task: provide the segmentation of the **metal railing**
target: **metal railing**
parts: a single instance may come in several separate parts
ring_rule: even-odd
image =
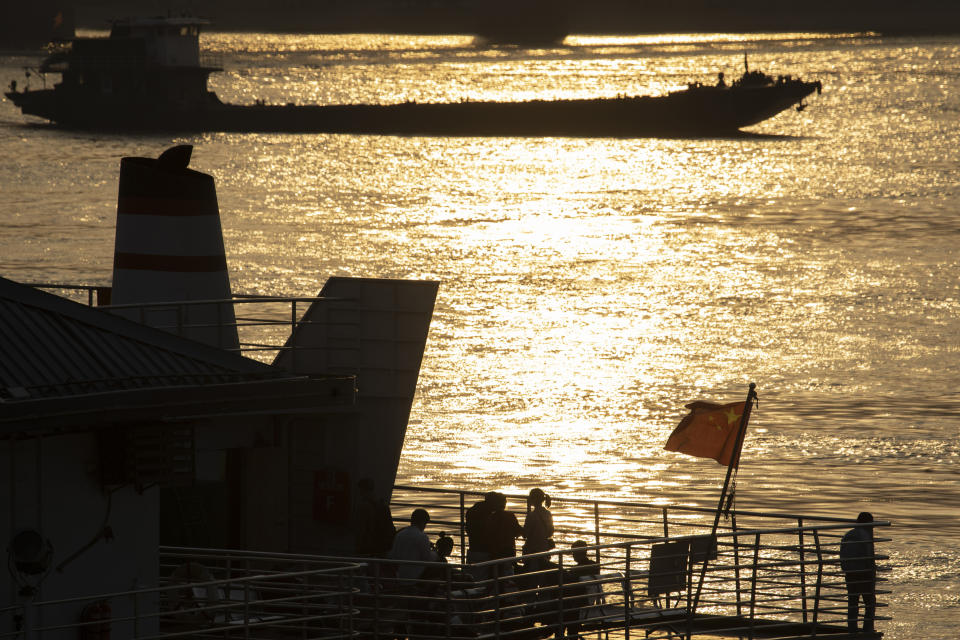
[[[284,637],[336,639],[353,637],[356,610],[353,604],[356,576],[364,574],[364,565],[340,559],[307,558],[220,550],[162,549],[160,556],[160,581],[157,587],[74,598],[33,602],[0,609],[0,638],[50,638],[55,637],[160,639],[165,638],[280,638]]]
[[[223,55],[219,53],[201,52],[199,56],[199,66],[206,68],[220,70],[224,69]]]
[[[116,71],[141,71],[145,68],[152,69],[171,67],[201,68],[218,71],[222,70],[224,58],[222,54],[211,52],[201,52],[194,63],[169,64],[166,60],[159,60],[151,58],[132,58],[113,56],[99,56],[83,55],[67,52],[64,56],[46,63],[42,73],[62,73],[69,69],[80,71],[90,70],[97,71],[107,70]]]
[[[201,300],[114,305],[108,304],[110,287],[53,283],[29,283],[28,286],[53,292],[63,297],[121,315],[129,319],[182,336],[195,338],[197,334],[221,335],[221,329],[229,328],[236,329],[239,339],[239,352],[249,357],[263,361],[271,361],[282,351],[323,351],[326,347],[318,346],[305,347],[298,345],[287,346],[288,339],[298,325],[303,323],[300,317],[313,302],[344,302],[344,298],[290,296],[236,295],[226,300]],[[325,317],[310,324],[327,327],[355,327],[354,323],[334,322]],[[340,341],[336,348],[341,351],[348,348]]]
[[[704,508],[556,497],[551,505],[557,550],[518,559],[464,565],[462,570],[488,576],[476,584],[489,599],[516,590],[515,598],[537,597],[534,610],[555,607],[564,616],[572,616],[599,629],[641,627],[652,633],[709,634],[710,629],[751,637],[795,636],[804,638],[847,629],[847,591],[839,553],[843,534],[857,524],[849,519],[733,510],[719,525],[714,543],[709,536],[716,511]],[[430,530],[448,532],[454,539],[453,556],[465,562],[469,543],[465,531],[465,511],[474,502],[482,498],[482,493],[404,486],[396,486],[392,504],[394,516],[406,515],[408,509],[427,507],[431,516]],[[563,582],[570,569],[576,570],[571,543],[586,542],[591,561],[598,569],[587,585],[600,592],[593,599],[602,603],[571,606],[569,577]],[[885,595],[886,556],[875,553],[871,560],[878,563],[878,595]],[[548,567],[532,573],[526,570],[530,560],[546,562]],[[887,521],[868,524],[871,530],[890,525]],[[874,536],[875,549],[890,540]],[[523,504],[525,496],[512,495],[513,504]],[[532,622],[528,615],[521,622]]]
[[[0,638],[43,638],[78,629],[82,637],[167,638],[418,638],[540,638],[555,635],[606,636],[612,632],[627,639],[640,631],[650,640],[715,636],[811,638],[846,631],[847,593],[839,560],[842,534],[855,523],[822,517],[787,525],[795,516],[737,512],[738,520],[766,522],[768,526],[725,526],[715,538],[691,531],[710,520],[710,510],[563,499],[551,506],[559,521],[566,521],[571,507],[602,503],[605,513],[650,511],[649,527],[678,526],[670,536],[619,531],[608,534],[601,516],[599,528],[564,526],[556,550],[474,563],[418,562],[376,558],[334,558],[292,554],[162,547],[159,554],[159,584],[151,588],[55,601],[30,602],[0,610],[0,629],[15,629]],[[469,493],[398,487],[398,494],[431,496],[430,508],[439,514],[439,496],[449,497],[455,510]],[[568,549],[567,540],[592,534],[618,541],[591,544],[580,550]],[[463,524],[435,518],[430,527],[455,529]],[[879,565],[880,585],[885,586],[885,566]],[[874,522],[870,528],[889,526],[887,522]],[[882,563],[887,557],[876,554],[871,559]],[[888,540],[874,536],[877,547]]]
[[[599,544],[624,541],[654,539],[705,534],[710,532],[716,511],[712,508],[597,499],[589,499],[554,496],[550,507],[556,531],[555,538],[561,546],[579,539]],[[466,545],[465,512],[473,503],[483,499],[484,492],[401,485],[395,485],[390,505],[397,521],[403,521],[412,509],[423,507],[431,511],[431,527],[452,533],[462,562],[466,560]],[[761,529],[803,527],[805,523],[834,524],[852,526],[850,519],[846,518],[737,510],[732,510],[719,521],[719,532],[756,528]],[[506,494],[511,505],[525,505],[526,496],[519,494]],[[523,514],[518,515],[522,522]]]

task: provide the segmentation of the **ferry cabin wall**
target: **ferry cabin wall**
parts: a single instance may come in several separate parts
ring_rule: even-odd
[[[145,38],[147,59],[147,63],[162,66],[199,66],[199,46],[198,27],[191,25],[161,25],[143,28],[152,32]]]
[[[289,419],[283,428],[283,447],[249,449],[244,452],[245,512],[244,516],[247,548],[285,552],[350,555],[354,550],[352,514],[352,501],[355,493],[356,471],[350,468],[350,460],[357,460],[356,415],[328,415],[324,416],[300,416]]]
[[[384,429],[365,428],[356,410],[323,414],[275,417],[257,424],[249,420],[196,426],[196,481],[193,487],[173,487],[161,489],[160,506],[161,544],[281,552],[350,555],[354,554],[356,525],[353,521],[359,479],[370,476],[389,500],[395,466],[377,476],[366,468],[377,455],[370,439],[385,439]],[[394,445],[398,451],[403,439]]]
[[[353,554],[355,524],[352,520],[358,480],[367,473],[354,465],[369,452],[369,431],[358,427],[359,415],[347,413],[288,416],[274,419],[271,427],[249,429],[234,423],[230,438],[218,426],[199,427],[196,432],[196,485],[191,488],[162,489],[161,516],[162,544],[246,549],[262,551],[348,555]],[[201,511],[192,523],[182,521],[189,500]]]
[[[0,531],[6,532],[4,549],[18,532],[33,528],[49,541],[53,551],[49,572],[38,586],[33,602],[123,591],[156,585],[158,569],[156,552],[158,543],[158,490],[154,487],[139,493],[131,486],[124,486],[111,493],[110,502],[101,484],[97,435],[93,432],[0,440],[0,457],[6,472],[0,475],[0,493],[6,502],[0,516]],[[79,620],[83,603],[31,610],[31,625],[75,624]],[[0,607],[12,606],[29,600],[18,594],[20,587],[11,575],[0,586]],[[103,530],[105,519],[115,536],[109,542],[101,538],[59,571],[56,567],[96,537]],[[110,603],[114,617],[133,615],[132,600],[114,599]],[[114,623],[114,637],[133,637],[133,629],[125,623]],[[0,618],[0,633],[13,632],[15,623],[11,615]],[[43,634],[43,638],[76,638],[76,629],[57,633]],[[148,617],[140,625],[140,633],[152,634]],[[142,614],[151,604],[143,600],[139,605]]]
[[[358,471],[350,467],[369,450],[357,426],[357,411],[351,404],[322,413],[262,416],[236,416],[215,420],[202,420],[194,423],[195,481],[192,486],[165,487],[160,490],[160,543],[165,545],[347,555],[354,551],[352,513]]]
[[[160,490],[160,543],[164,545],[280,551],[287,551],[287,525],[288,484],[286,471],[288,454],[283,433],[289,417],[249,415],[227,417],[215,420],[200,420],[194,424],[194,483],[190,486],[169,486]],[[252,465],[250,461],[269,460],[271,465]],[[262,531],[272,531],[270,536],[263,535]]]

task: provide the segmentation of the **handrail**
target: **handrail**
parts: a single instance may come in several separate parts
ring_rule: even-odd
[[[285,560],[269,554],[232,555],[221,550],[194,550],[178,556],[173,549],[161,550],[161,560],[176,562],[186,559],[189,564],[178,563],[187,570],[163,572],[160,584],[137,589],[42,601],[29,601],[13,606],[0,608],[0,619],[7,617],[19,622],[2,628],[15,630],[11,633],[0,632],[0,638],[41,637],[46,633],[79,628],[85,636],[107,637],[112,629],[114,636],[143,639],[184,637],[221,633],[234,638],[238,632],[245,637],[253,627],[271,635],[296,627],[337,630],[323,633],[326,638],[353,638],[353,621],[357,611],[352,602],[356,577],[365,574],[367,564],[336,558],[299,559],[285,564],[281,570],[258,570],[245,561],[257,560],[272,566]],[[78,607],[99,602],[113,602],[109,615],[77,620]],[[236,563],[226,571],[215,565],[231,559]],[[194,561],[202,557],[210,566],[209,570]],[[41,618],[41,611],[46,624],[36,624]]]
[[[710,507],[700,507],[684,505],[676,505],[666,506],[661,503],[630,502],[609,499],[577,498],[564,496],[555,499],[564,503],[590,505],[597,504],[618,507],[640,507],[659,510],[666,509],[714,515],[717,509]],[[743,510],[731,510],[730,513],[742,516],[791,520],[804,519],[845,524],[849,525],[853,521],[848,518],[803,514],[762,512]],[[395,485],[394,489],[426,493],[449,494],[460,494],[482,498],[486,491],[472,490],[459,490],[431,487],[419,487],[407,485]],[[507,498],[518,500],[524,500],[527,495],[519,494],[505,494]]]
[[[809,639],[846,628],[845,590],[838,556],[840,523],[826,522],[819,525],[747,529],[718,533],[717,559],[708,563],[702,599],[694,608],[691,581],[701,562],[684,543],[704,537],[695,534],[589,545],[584,550],[601,558],[585,577],[578,577],[573,548],[464,565],[371,558],[346,558],[306,554],[180,547],[160,547],[160,583],[140,590],[20,605],[53,608],[105,598],[133,603],[134,608],[114,606],[117,637],[170,638],[200,633],[236,637],[257,628],[257,634],[269,636],[273,628],[302,629],[305,637],[336,635],[379,632],[440,638],[462,638],[467,630],[473,638],[505,638],[533,634],[589,634],[600,631],[642,629],[650,639],[711,633],[706,625],[720,626],[726,635],[780,634]],[[151,608],[150,601],[164,603],[187,587],[194,594],[219,594],[186,611],[169,605]],[[396,567],[417,565],[430,572],[412,580],[397,577]],[[555,559],[535,572],[513,564],[536,558]],[[817,575],[813,597],[805,596],[801,587],[808,571]],[[674,544],[665,564],[653,565],[654,550]],[[654,590],[654,581],[675,575],[681,580],[667,579],[663,588]],[[49,628],[74,627],[51,618]],[[19,608],[0,609],[0,616],[9,615]],[[206,567],[194,573],[176,567]],[[474,577],[469,572],[486,570],[488,575]],[[800,558],[798,548],[812,551]]]
[[[703,598],[697,603],[688,598],[673,605],[687,609],[685,626],[697,629],[696,615],[719,608],[744,621],[741,628],[750,634],[775,624],[791,629],[791,634],[799,638],[809,631],[814,637],[819,629],[846,628],[845,585],[839,562],[840,539],[847,529],[862,525],[845,518],[750,511],[731,511],[729,521],[716,534],[717,558],[708,564]],[[602,543],[584,546],[583,551],[602,559],[601,571],[618,571],[627,577],[617,592],[604,589],[628,602],[637,598],[637,577],[637,567],[646,567],[652,546],[703,539],[711,528],[703,523],[714,519],[714,509],[598,499],[554,497],[553,506],[556,540],[593,537]],[[434,529],[461,530],[459,556],[465,557],[467,543],[463,519],[467,498],[482,498],[485,492],[396,485],[392,507],[425,507],[430,510]],[[519,560],[556,561],[562,566],[572,550],[564,548],[527,555]],[[475,570],[498,575],[505,560],[490,560],[463,566],[469,571]],[[874,530],[891,525],[888,521],[877,521],[865,525]],[[625,610],[620,612],[621,624],[632,624]],[[873,559],[879,563],[889,558],[876,550]],[[885,582],[885,568],[879,567],[879,584]],[[890,539],[874,535],[874,543],[878,545]],[[523,502],[525,495],[509,495],[510,500]],[[499,582],[495,579],[480,583],[492,588]],[[688,558],[688,569],[701,562]],[[667,523],[670,519],[676,530],[670,532]],[[812,577],[816,576],[815,588],[810,592]],[[656,531],[662,518],[663,531]]]
[[[100,305],[96,304],[110,287],[106,286],[39,282],[24,284],[39,289],[78,293],[89,306],[130,318],[135,315],[140,323],[147,324],[148,317],[152,319],[151,326],[179,335],[190,335],[194,332],[220,330],[230,328],[236,329],[239,335],[239,348],[228,349],[251,357],[266,358],[272,354],[325,351],[330,347],[318,346],[286,345],[297,326],[307,325],[330,326],[330,321],[312,322],[301,319],[304,306],[316,303],[354,302],[355,298],[315,296],[277,296],[257,294],[232,294],[230,298],[181,301],[163,301]],[[191,310],[217,307],[216,317],[197,318]],[[241,305],[255,307],[248,317],[238,314]],[[232,319],[220,310],[227,305],[234,311]],[[337,349],[342,350],[344,346],[338,344]],[[355,323],[338,323],[349,326]]]

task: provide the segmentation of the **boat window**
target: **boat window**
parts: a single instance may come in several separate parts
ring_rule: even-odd
[[[180,36],[185,36],[190,35],[190,31],[189,27],[185,26],[180,27]]]

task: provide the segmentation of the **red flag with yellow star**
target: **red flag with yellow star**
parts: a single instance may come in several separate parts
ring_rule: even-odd
[[[738,431],[746,403],[741,402],[722,405],[701,401],[685,405],[691,412],[684,417],[668,438],[665,449],[699,457],[712,458],[722,465],[729,466],[734,455]],[[732,465],[737,466],[739,461],[739,451]]]

